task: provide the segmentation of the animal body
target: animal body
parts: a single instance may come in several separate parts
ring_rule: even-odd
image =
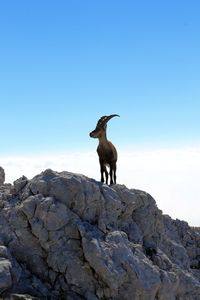
[[[101,177],[101,181],[103,184],[104,180],[104,173],[105,175],[105,181],[107,185],[108,183],[108,178],[110,174],[110,184],[116,183],[116,169],[117,155],[117,151],[115,147],[107,138],[106,134],[107,122],[112,118],[120,115],[114,114],[112,115],[106,116],[102,116],[98,121],[95,129],[91,132],[90,133],[90,137],[94,138],[98,138],[99,142],[97,149],[97,151],[99,158]],[[107,169],[107,165],[110,169],[109,174],[107,170]]]

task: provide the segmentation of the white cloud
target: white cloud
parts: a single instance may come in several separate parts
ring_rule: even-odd
[[[144,190],[150,193],[155,199],[159,208],[163,210],[163,212],[174,218],[178,218],[189,222],[190,225],[196,226],[200,226],[199,210],[200,206],[200,192],[199,188],[200,170],[200,149],[173,149],[171,150],[148,151],[136,152],[124,152],[122,156],[119,165],[121,172],[119,180],[122,178],[126,183],[128,187],[132,187]]]
[[[174,218],[178,218],[189,222],[190,225],[196,226],[200,226],[199,210],[200,206],[200,192],[199,188],[200,172],[200,148],[191,149],[180,149],[142,150],[119,150],[119,155],[117,175],[117,179],[118,183],[127,185],[130,188],[140,189],[149,192],[155,199],[159,208],[165,213]],[[81,153],[77,152],[71,153],[42,155],[1,157],[1,166],[5,169],[7,182],[11,182],[23,175],[31,178],[41,172],[45,169],[50,168],[57,171],[61,171],[65,170],[77,173],[81,173],[89,177],[99,180],[100,176],[98,160],[97,155],[95,151],[89,152],[84,151]]]

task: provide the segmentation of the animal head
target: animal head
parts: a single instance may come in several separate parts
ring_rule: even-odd
[[[112,118],[116,116],[120,117],[118,116],[120,115],[114,114],[112,115],[106,116],[102,116],[98,121],[95,129],[91,132],[89,133],[90,137],[95,138],[99,138],[105,134],[107,126],[107,122]]]

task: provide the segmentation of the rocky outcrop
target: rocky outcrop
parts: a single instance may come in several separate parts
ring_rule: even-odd
[[[5,173],[3,168],[1,166],[0,168],[0,185],[1,187],[4,183],[5,179]]]
[[[6,299],[60,299],[77,300],[82,299],[95,300],[99,299],[128,300],[200,300],[200,235],[199,230],[189,227],[187,223],[179,220],[173,220],[168,216],[163,215],[150,195],[142,191],[127,188],[122,185],[107,186],[81,175],[65,172],[58,173],[51,170],[47,170],[30,180],[23,176],[12,185],[3,185],[0,190],[0,296]]]

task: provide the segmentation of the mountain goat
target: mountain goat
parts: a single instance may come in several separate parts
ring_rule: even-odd
[[[101,182],[104,182],[104,172],[105,174],[105,181],[107,185],[108,183],[108,172],[106,166],[109,166],[110,170],[109,174],[110,176],[110,184],[116,184],[116,169],[117,155],[117,151],[115,147],[107,138],[106,134],[107,122],[112,118],[120,115],[114,114],[112,115],[106,116],[102,116],[98,121],[96,127],[89,135],[93,138],[98,138],[99,142],[99,144],[97,148],[97,151],[99,158],[101,177]]]

